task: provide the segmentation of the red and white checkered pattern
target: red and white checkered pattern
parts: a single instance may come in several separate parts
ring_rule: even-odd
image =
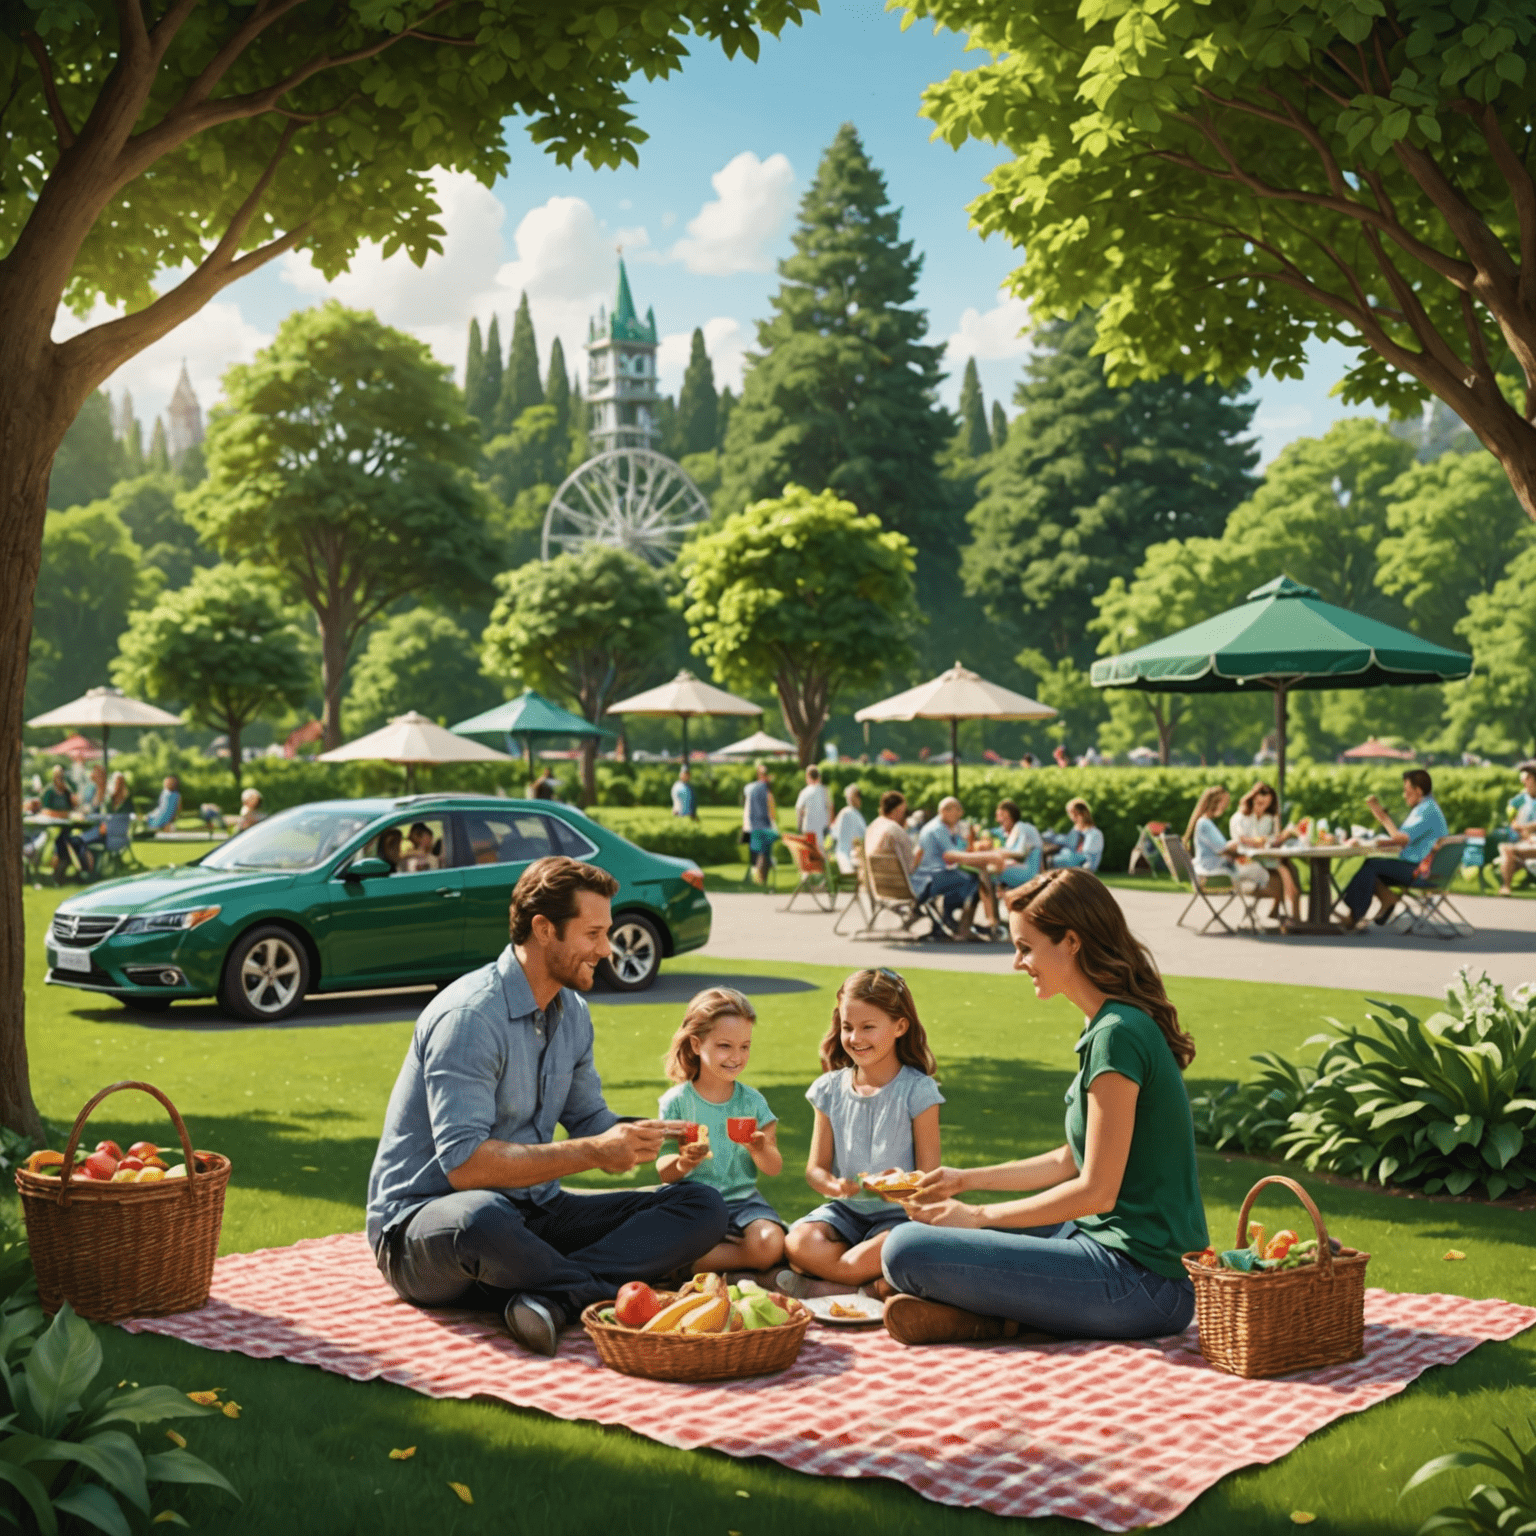
[[[1428,1367],[1457,1361],[1482,1341],[1508,1339],[1536,1322],[1536,1310],[1500,1301],[1366,1291],[1366,1358],[1282,1381],[1245,1381],[1217,1372],[1199,1357],[1196,1333],[1150,1342],[904,1348],[883,1332],[811,1328],[796,1366],[777,1376],[707,1386],[645,1382],[604,1369],[584,1332],[572,1330],[553,1362],[528,1356],[509,1340],[493,1315],[414,1310],[387,1289],[360,1232],[219,1259],[210,1302],[197,1312],[122,1324],[213,1349],[309,1364],[359,1381],[382,1378],[439,1399],[487,1395],[566,1419],[621,1425],[667,1445],[770,1458],[810,1475],[893,1478],[933,1501],[1019,1517],[1063,1516],[1116,1532],[1170,1521],[1224,1475],[1243,1466],[1274,1462],[1321,1426],[1397,1394]]]

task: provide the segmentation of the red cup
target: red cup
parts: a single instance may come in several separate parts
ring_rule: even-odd
[[[727,1131],[729,1140],[735,1143],[748,1144],[758,1128],[756,1117],[727,1117]]]
[[[696,1122],[685,1122],[683,1128],[678,1137],[679,1146],[692,1144],[699,1140],[700,1125]]]

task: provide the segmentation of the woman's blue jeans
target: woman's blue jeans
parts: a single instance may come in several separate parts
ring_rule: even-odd
[[[1194,1316],[1194,1292],[1189,1278],[1166,1278],[1097,1243],[1070,1222],[1057,1226],[1013,1230],[941,1228],[913,1221],[902,1224],[887,1238],[882,1257],[885,1277],[897,1290],[985,1315],[1014,1319],[1027,1329],[1076,1338],[1139,1339],[1183,1332]]]

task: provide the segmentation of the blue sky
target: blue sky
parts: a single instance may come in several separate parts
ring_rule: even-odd
[[[509,123],[511,168],[492,191],[466,178],[446,178],[440,189],[448,235],[445,253],[421,268],[365,250],[345,277],[327,285],[303,259],[287,258],[244,282],[124,369],[109,388],[130,388],[145,424],[164,407],[184,357],[205,408],[217,396],[221,371],[267,342],[284,315],[331,293],[423,338],[442,360],[461,368],[468,320],[498,312],[506,328],[521,291],[528,290],[543,359],[558,332],[573,364],[588,314],[612,294],[615,246],[623,244],[638,305],[654,307],[662,335],[662,379],[675,392],[693,326],[703,326],[720,381],[738,383],[742,356],[777,284],[773,263],[787,253],[795,210],[824,149],[842,122],[853,122],[903,214],[903,231],[925,258],[917,302],[928,312],[931,340],[947,345],[950,370],[943,397],[952,405],[966,357],[976,356],[987,398],[1009,404],[1028,347],[1024,306],[998,292],[1017,255],[998,239],[984,242],[969,229],[965,208],[998,155],[983,145],[954,150],[929,141],[929,124],[917,116],[923,86],[971,63],[960,38],[919,25],[904,31],[879,0],[825,0],[827,13],[764,43],[757,64],[700,44],[678,77],[632,86],[641,124],[650,135],[636,169],[562,169]],[[1321,432],[1343,412],[1328,393],[1343,368],[1343,348],[1321,350],[1303,381],[1256,380],[1256,425],[1267,461],[1288,439]]]

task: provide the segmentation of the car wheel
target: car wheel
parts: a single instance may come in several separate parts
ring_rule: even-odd
[[[309,990],[309,961],[303,942],[289,929],[272,925],[255,928],[238,939],[226,958],[219,999],[226,1011],[243,1019],[259,1022],[277,1022],[295,1011]]]
[[[664,947],[659,929],[651,919],[639,913],[624,913],[616,918],[608,934],[612,955],[600,965],[601,974],[608,985],[620,991],[630,992],[643,990],[652,985],[659,973]]]

